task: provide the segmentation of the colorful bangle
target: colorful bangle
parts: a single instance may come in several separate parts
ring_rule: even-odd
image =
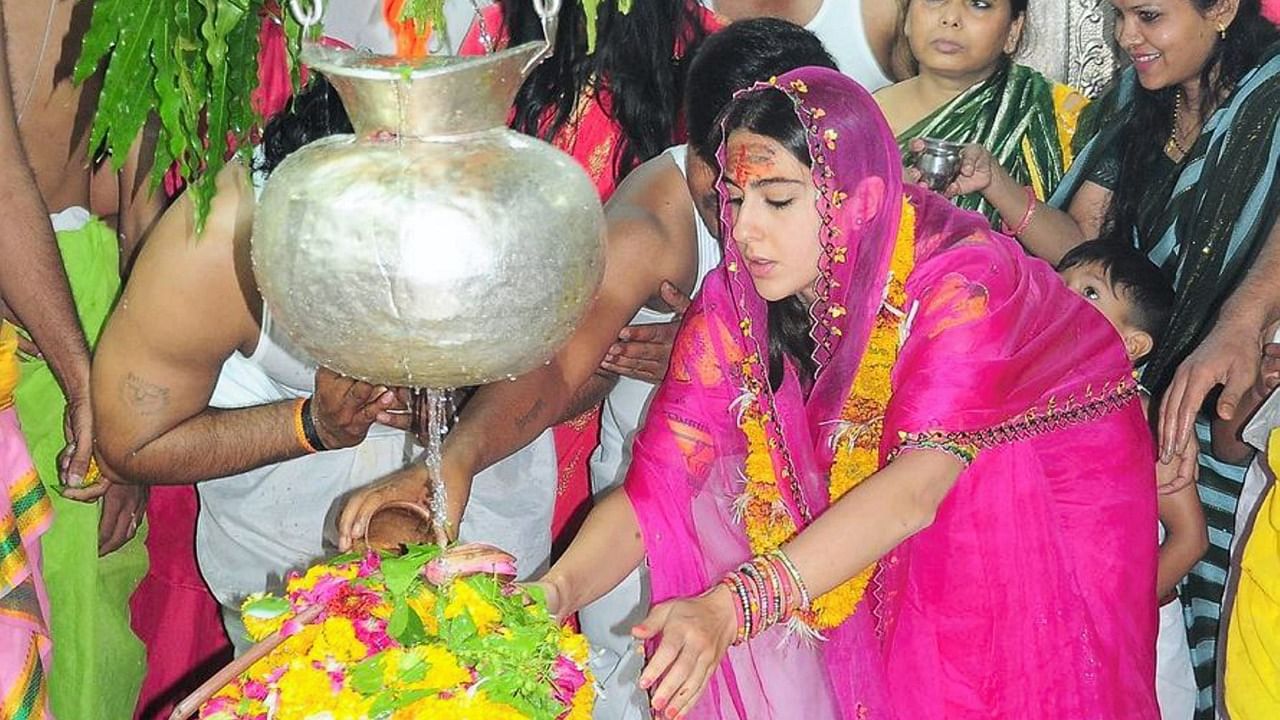
[[[750,602],[747,589],[736,573],[730,573],[720,582],[731,590],[736,601],[735,606],[735,613],[738,626],[738,633],[733,644],[741,644],[750,638],[751,624]]]
[[[1028,206],[1026,211],[1022,218],[1016,227],[1010,227],[1002,219],[1002,231],[1006,234],[1012,237],[1018,237],[1027,230],[1038,207],[1038,198],[1036,197],[1034,189],[1030,186],[1023,186],[1028,199]]]
[[[753,558],[725,576],[721,581],[732,593],[735,600],[735,612],[738,628],[735,644],[745,642],[777,624],[789,620],[798,610],[808,607],[809,597],[808,592],[794,567],[782,551],[775,552]]]
[[[789,578],[792,584],[799,595],[799,609],[806,609],[810,606],[812,598],[798,570],[783,550],[779,547],[769,554],[769,558],[777,560]]]
[[[305,447],[309,448],[312,453],[326,451],[330,449],[320,436],[317,430],[312,411],[312,398],[308,397],[301,402],[298,407],[297,422],[300,428]]]

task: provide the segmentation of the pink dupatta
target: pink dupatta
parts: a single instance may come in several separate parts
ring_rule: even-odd
[[[747,275],[735,242],[726,242],[724,262],[707,279],[684,321],[665,381],[652,401],[645,426],[638,435],[625,488],[641,523],[655,602],[701,593],[752,554],[736,510],[747,447],[737,416],[745,401],[768,413],[767,435],[786,512],[801,530],[825,509],[837,421],[879,312],[911,312],[893,376],[893,393],[884,420],[881,466],[895,452],[944,443],[979,450],[940,509],[934,524],[883,559],[872,589],[852,617],[815,647],[777,627],[729,651],[690,718],[934,718],[1001,717],[1154,718],[1155,511],[1153,450],[1120,341],[1105,319],[1066,287],[1047,264],[1027,257],[1015,242],[992,232],[983,218],[903,183],[895,141],[870,95],[834,71],[804,67],[748,91],[786,92],[807,132],[823,227],[818,300],[812,309],[818,376],[806,396],[792,366],[775,392],[767,385],[767,309]],[[915,207],[915,267],[907,282],[908,308],[887,309],[882,302],[904,196]]]

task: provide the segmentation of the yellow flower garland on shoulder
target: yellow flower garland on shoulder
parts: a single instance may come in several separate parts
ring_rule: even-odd
[[[899,353],[906,295],[905,283],[915,263],[915,209],[904,197],[899,227],[890,264],[886,297],[873,328],[840,417],[847,431],[839,433],[830,475],[829,494],[832,504],[879,469],[879,452],[885,410],[892,393],[891,374]],[[765,428],[766,417],[756,399],[744,415],[740,425],[748,444],[744,473],[746,482],[739,506],[753,553],[762,555],[776,549],[795,536],[797,528],[786,509],[778,487]],[[853,614],[875,570],[874,564],[815,600],[801,619],[815,631],[836,627]]]

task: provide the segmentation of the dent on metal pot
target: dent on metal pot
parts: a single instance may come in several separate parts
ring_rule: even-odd
[[[545,45],[532,43],[483,57],[434,59],[409,67],[348,51],[309,46],[303,60],[332,81],[351,117],[356,135],[325,138],[296,151],[273,172],[261,196],[252,244],[254,272],[273,319],[295,345],[321,365],[373,383],[422,387],[462,387],[518,375],[547,360],[572,331],[592,301],[603,272],[603,213],[593,184],[574,160],[545,142],[510,131],[505,125],[508,109],[525,71],[537,61]]]

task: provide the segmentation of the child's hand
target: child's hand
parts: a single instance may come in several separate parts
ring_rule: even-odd
[[[1157,457],[1156,475],[1158,492],[1161,496],[1176,493],[1197,482],[1199,469],[1198,457],[1195,451],[1175,455],[1168,463]]]

